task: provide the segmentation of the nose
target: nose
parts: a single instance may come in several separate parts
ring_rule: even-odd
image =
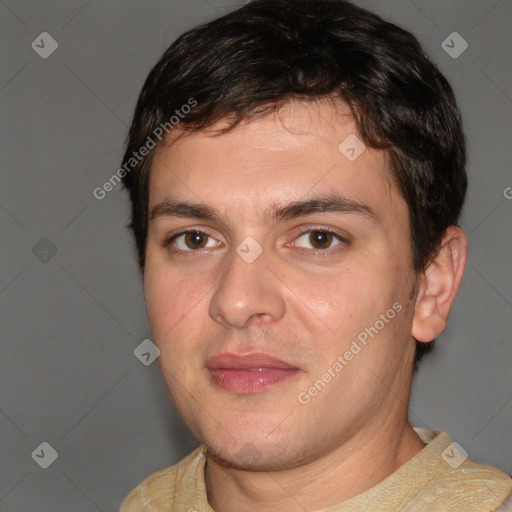
[[[222,324],[240,328],[246,327],[253,317],[257,318],[259,322],[268,323],[278,320],[285,314],[285,302],[283,292],[283,285],[269,268],[269,259],[264,251],[255,261],[249,263],[242,258],[237,252],[233,251],[226,266],[228,270],[224,272],[210,301],[209,312],[211,317]]]

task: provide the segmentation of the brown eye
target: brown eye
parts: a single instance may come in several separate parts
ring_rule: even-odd
[[[301,242],[298,246],[320,251],[326,251],[346,241],[339,235],[329,230],[311,230],[311,229],[301,233],[297,240]],[[303,245],[305,242],[309,247]]]
[[[199,230],[189,230],[191,231],[186,231],[176,234],[163,244],[164,246],[170,248],[168,249],[174,252],[195,252],[204,248],[212,248],[221,245],[221,242],[218,242],[207,233]]]
[[[184,237],[184,241],[188,248],[193,249],[200,249],[205,246],[207,241],[208,235],[200,232],[187,232]]]
[[[327,249],[331,245],[333,238],[333,234],[329,232],[325,231],[311,231],[310,233],[309,240],[312,245],[315,249]]]

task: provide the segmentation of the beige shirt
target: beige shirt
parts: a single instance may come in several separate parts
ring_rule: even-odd
[[[426,446],[405,464],[377,485],[343,503],[329,507],[320,512],[402,511],[407,512],[487,512],[510,509],[505,502],[512,492],[512,479],[498,469],[471,461],[454,445],[446,433],[417,428],[415,430]],[[120,512],[214,512],[208,503],[204,477],[205,457],[202,444],[178,463],[151,474],[129,493],[121,505]]]

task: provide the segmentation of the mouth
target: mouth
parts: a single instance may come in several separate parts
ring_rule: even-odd
[[[256,353],[241,355],[230,353],[222,353],[209,358],[205,364],[210,374],[212,383],[219,388],[228,391],[245,394],[258,393],[285,381],[300,372],[300,369],[282,360],[268,354]]]

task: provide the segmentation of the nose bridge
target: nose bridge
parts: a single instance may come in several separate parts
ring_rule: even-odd
[[[227,264],[228,270],[224,272],[210,301],[210,314],[216,321],[223,321],[238,327],[244,327],[252,316],[262,315],[269,321],[278,319],[283,315],[285,307],[284,298],[280,292],[279,281],[274,278],[268,267],[270,262],[265,251],[257,247],[253,239],[247,238],[230,255]]]

